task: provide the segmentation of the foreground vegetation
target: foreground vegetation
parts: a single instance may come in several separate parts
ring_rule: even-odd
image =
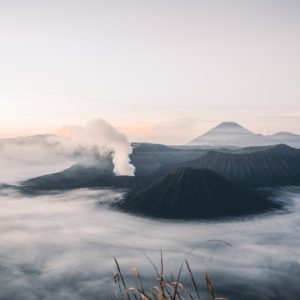
[[[175,276],[171,275],[167,277],[164,272],[164,262],[162,253],[161,251],[160,267],[157,267],[150,258],[146,254],[145,256],[154,268],[156,275],[156,285],[151,288],[146,288],[143,282],[142,276],[138,269],[134,268],[136,280],[136,286],[132,287],[127,285],[125,277],[122,272],[118,261],[115,257],[116,271],[113,276],[115,287],[114,291],[116,299],[125,300],[203,300],[229,300],[221,297],[217,297],[211,281],[209,272],[205,272],[205,293],[200,292],[200,288],[189,264],[187,260],[182,264],[177,275]],[[193,288],[189,288],[184,285],[181,280],[183,268],[187,269],[189,276],[189,285]]]

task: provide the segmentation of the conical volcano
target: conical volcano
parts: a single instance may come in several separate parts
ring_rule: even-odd
[[[237,146],[245,143],[245,140],[261,138],[260,135],[257,135],[235,122],[223,122],[218,125],[207,132],[191,141],[188,145],[194,145],[227,146],[225,145],[233,146]]]
[[[161,218],[174,218],[178,219],[203,218],[238,216],[260,212],[277,207],[274,203],[255,193],[244,189],[231,183],[215,172],[205,169],[182,168],[171,172],[160,180],[149,187],[140,191],[129,193],[120,205],[122,209],[140,214]]]

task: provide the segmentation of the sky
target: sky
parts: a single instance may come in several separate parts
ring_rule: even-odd
[[[300,1],[290,0],[138,0],[9,0],[0,0],[0,137],[8,137],[49,132],[58,133],[63,125],[83,124],[91,119],[100,118],[105,119],[126,134],[131,141],[144,141],[174,143],[184,143],[223,121],[236,121],[253,131],[266,134],[282,131],[300,132]]]

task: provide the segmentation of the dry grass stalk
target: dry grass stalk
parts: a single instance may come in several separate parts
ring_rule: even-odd
[[[224,298],[217,298],[208,272],[205,273],[205,278],[207,290],[207,297],[200,297],[200,290],[197,285],[195,277],[187,260],[182,264],[178,272],[176,280],[171,274],[171,281],[167,281],[164,271],[164,263],[163,254],[161,250],[160,263],[160,271],[156,266],[152,260],[144,253],[145,256],[155,270],[157,277],[158,285],[150,289],[146,289],[143,283],[142,277],[139,271],[136,267],[133,268],[136,278],[136,287],[127,287],[126,283],[119,264],[116,258],[115,259],[117,270],[114,275],[114,281],[117,287],[115,290],[116,299],[122,299],[131,300],[130,294],[135,300],[201,300],[205,298],[207,300],[227,300]],[[184,265],[185,265],[190,277],[192,289],[191,290],[184,286],[180,280]]]

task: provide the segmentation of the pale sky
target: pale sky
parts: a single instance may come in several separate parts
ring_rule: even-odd
[[[146,140],[154,142],[179,143],[185,142],[222,121],[236,121],[256,132],[271,133],[281,130],[300,133],[300,0],[206,0],[54,0],[0,0],[0,137],[51,132],[56,132],[62,126],[68,124],[81,124],[93,118],[102,118],[110,122],[128,135],[130,140]]]

